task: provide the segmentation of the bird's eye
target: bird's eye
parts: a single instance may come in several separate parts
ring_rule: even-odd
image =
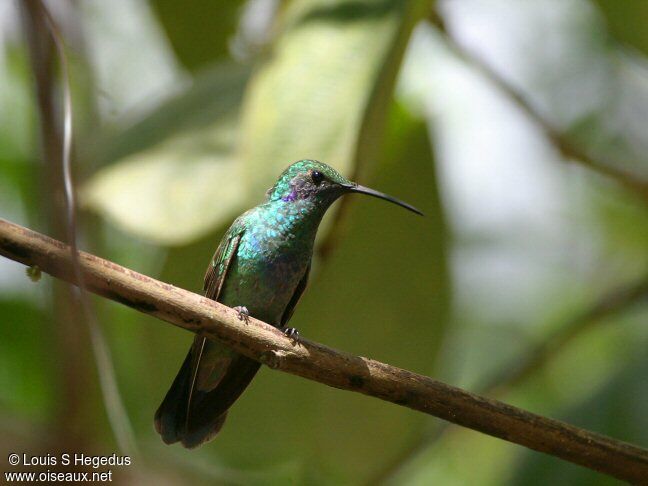
[[[324,176],[320,171],[314,170],[316,171],[312,171],[311,176],[312,179],[315,184],[318,185],[324,180]]]

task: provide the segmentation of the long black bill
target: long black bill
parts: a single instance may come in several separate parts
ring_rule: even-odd
[[[391,202],[395,204],[413,212],[422,216],[424,215],[422,212],[413,206],[400,200],[386,194],[367,187],[356,184],[352,184],[354,185],[347,186],[350,192],[365,194]]]

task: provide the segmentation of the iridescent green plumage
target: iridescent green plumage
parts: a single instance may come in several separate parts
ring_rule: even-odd
[[[318,161],[302,160],[288,167],[267,194],[266,202],[248,211],[236,219],[224,236],[206,273],[204,287],[206,296],[231,307],[245,306],[250,315],[280,328],[284,328],[289,320],[307,282],[317,228],[328,207],[344,193],[359,192],[389,200],[417,212],[414,208],[390,197],[348,181],[331,167]],[[259,363],[236,353],[220,343],[196,336],[185,362],[156,414],[155,420],[156,428],[166,443],[181,441],[185,447],[195,447],[213,437],[221,428],[229,408],[245,389],[259,368]]]

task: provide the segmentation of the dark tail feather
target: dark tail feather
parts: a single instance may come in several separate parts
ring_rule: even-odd
[[[182,366],[179,371],[165,397],[155,414],[154,422],[156,431],[161,435],[163,441],[167,444],[172,444],[180,440],[184,432],[184,428],[186,420],[187,402],[191,377],[191,351],[185,359]]]
[[[191,409],[187,418],[187,405],[192,374],[191,372],[192,356],[191,349],[172,385],[155,415],[155,427],[165,443],[170,444],[180,441],[186,448],[194,448],[210,440],[219,432],[223,425],[229,408],[239,397],[248,385],[260,367],[259,363],[238,354],[229,366],[222,379],[214,389],[207,392],[194,389],[191,401]]]
[[[226,374],[216,388],[208,392],[202,392],[194,389],[190,414],[185,433],[181,440],[183,445],[188,448],[194,448],[212,439],[220,430],[225,420],[228,409],[237,400],[253,378],[261,364],[239,354],[228,368]]]

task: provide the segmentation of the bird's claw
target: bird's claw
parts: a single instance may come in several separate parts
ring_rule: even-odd
[[[297,329],[295,328],[289,327],[291,328],[287,328],[283,331],[286,336],[292,339],[294,340],[292,341],[298,342],[299,340],[299,333]]]
[[[247,307],[243,306],[237,306],[232,308],[237,312],[237,316],[239,320],[244,321],[247,325],[249,322],[249,317],[250,315],[248,310]]]

